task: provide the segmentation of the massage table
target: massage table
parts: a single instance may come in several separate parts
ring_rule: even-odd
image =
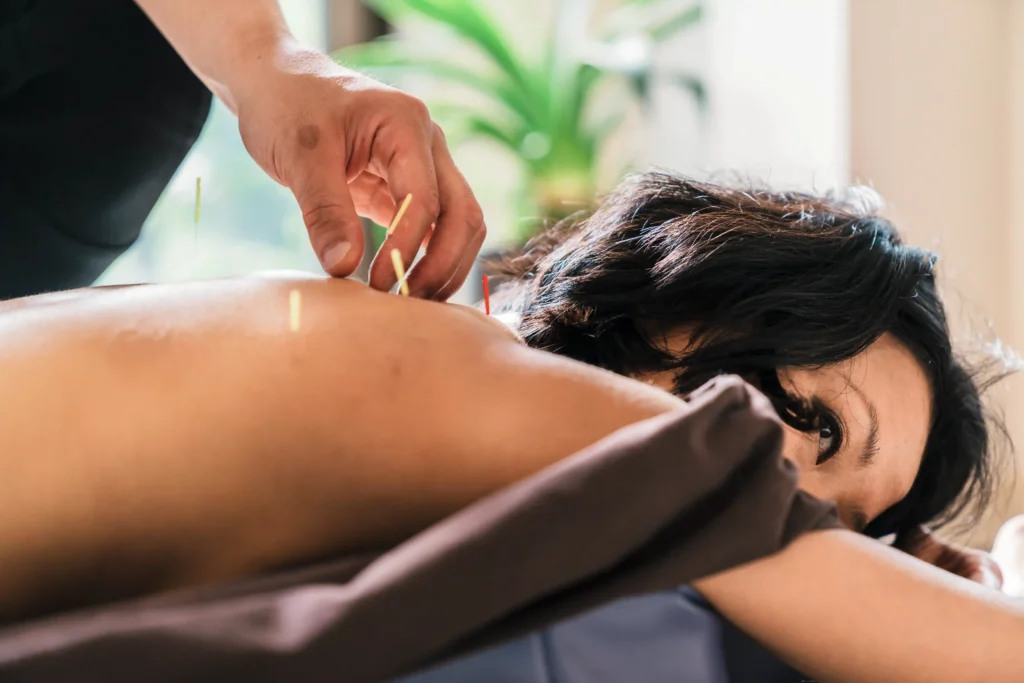
[[[402,683],[805,683],[810,680],[778,659],[715,612],[713,608],[695,592],[685,587],[631,598],[627,598],[505,644],[450,661],[393,682]]]

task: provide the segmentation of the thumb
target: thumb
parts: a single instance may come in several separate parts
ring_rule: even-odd
[[[311,244],[324,270],[334,277],[346,277],[352,274],[361,262],[364,248],[363,226],[356,213],[344,170],[335,167],[336,160],[325,154],[304,155],[294,175],[295,180],[291,185],[291,189],[299,205]]]

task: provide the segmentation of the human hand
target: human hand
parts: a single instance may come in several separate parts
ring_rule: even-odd
[[[341,278],[351,274],[361,261],[364,249],[363,230],[356,214],[388,226],[406,195],[413,195],[408,208],[394,233],[388,236],[371,266],[369,284],[385,292],[397,283],[389,252],[398,248],[407,267],[424,245],[427,253],[408,275],[410,295],[446,301],[466,280],[486,235],[482,212],[469,186],[453,162],[442,133],[421,101],[342,67],[322,53],[297,47],[280,50],[272,63],[235,98],[242,140],[253,159],[276,181],[290,188],[298,201],[314,249],[326,272]]]
[[[947,542],[937,537],[928,530],[922,528],[915,532],[904,535],[897,539],[894,546],[921,560],[957,575],[971,580],[996,590],[1002,590],[1004,578],[1000,565],[989,553]]]

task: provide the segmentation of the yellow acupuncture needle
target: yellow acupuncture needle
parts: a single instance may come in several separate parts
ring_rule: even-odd
[[[289,327],[291,332],[296,333],[300,330],[301,303],[301,294],[297,289],[290,290],[289,303],[290,323]]]
[[[390,225],[387,229],[387,234],[388,236],[392,235],[405,213],[412,199],[412,195],[411,193],[406,196],[395,215]]]
[[[408,285],[405,278],[405,270],[401,255],[398,249],[392,249],[390,255],[398,283],[401,295],[408,297],[410,293]],[[387,229],[387,236],[392,235],[403,217],[412,199],[412,193],[406,195],[406,196],[394,217],[390,225]]]
[[[398,249],[392,249],[390,253],[391,258],[399,285],[401,295],[408,297],[409,295],[409,288],[405,278],[405,271],[401,255]]]
[[[198,226],[200,219],[201,191],[201,177],[196,177],[195,202],[195,218],[194,218],[196,226]]]
[[[201,193],[201,177],[196,177],[194,229],[194,238],[192,264],[192,277],[195,278],[196,274],[196,265],[198,258],[198,241],[200,217]]]

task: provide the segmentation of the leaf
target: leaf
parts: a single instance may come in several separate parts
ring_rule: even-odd
[[[370,240],[370,253],[374,254],[378,253],[386,240],[387,234],[387,226],[382,226],[372,222],[370,222],[370,228],[369,232]]]
[[[699,22],[703,17],[703,5],[697,4],[677,15],[676,15],[647,28],[647,32],[650,37],[656,41],[663,41],[675,35],[684,29],[688,28]]]
[[[522,135],[520,132],[506,129],[499,124],[477,115],[470,114],[463,117],[455,126],[459,131],[464,139],[475,137],[480,137],[494,141],[506,148],[519,158]]]
[[[516,84],[528,91],[530,87],[529,71],[512,50],[495,21],[487,14],[475,0],[366,0],[367,4],[389,21],[400,21],[402,17],[414,13],[435,23],[443,25],[480,49]]]
[[[404,0],[362,0],[365,6],[385,20],[388,24],[397,25],[407,16],[411,13]]]
[[[697,104],[701,114],[706,114],[708,107],[708,96],[703,82],[693,74],[680,72],[669,74],[667,78],[676,85],[681,87],[689,91]]]
[[[651,104],[652,86],[655,81],[665,79],[677,86],[687,90],[693,97],[702,115],[707,113],[708,101],[706,89],[702,81],[693,74],[682,72],[672,73],[665,75],[646,68],[645,70],[624,74],[626,82],[645,108]]]
[[[536,114],[529,101],[524,100],[523,93],[501,76],[489,77],[443,59],[421,57],[417,58],[402,53],[399,42],[389,37],[371,42],[348,47],[338,51],[333,55],[336,61],[346,66],[379,74],[421,73],[468,87],[496,100],[525,121],[532,122],[536,120]]]
[[[622,16],[631,14],[635,16],[639,12],[663,2],[665,0],[620,0],[616,9],[609,15],[609,19],[613,19]]]
[[[671,6],[680,4],[680,0],[670,0],[660,3],[656,0],[633,0],[626,2],[608,16],[604,23],[605,29],[601,34],[604,40],[609,41],[631,35],[643,35],[658,41],[663,40],[701,21],[703,17],[703,4],[699,2],[681,11],[671,13],[666,17],[666,10],[659,11],[658,5]]]
[[[604,74],[601,70],[589,64],[578,65],[571,95],[571,111],[568,122],[575,127],[582,127],[587,106],[594,87],[602,78]]]
[[[592,88],[602,75],[600,70],[580,60],[588,43],[588,32],[595,3],[594,0],[561,0],[557,4],[557,9],[547,57],[547,98],[544,103],[548,113],[547,126],[542,132],[550,142],[552,149],[544,158],[559,157],[565,154],[589,156],[589,150],[585,149],[590,143],[585,134],[583,119]]]
[[[627,75],[627,80],[630,86],[640,101],[642,106],[646,107],[649,105],[651,97],[651,73],[648,69]]]
[[[513,133],[503,130],[496,125],[489,121],[480,117],[471,117],[469,121],[469,126],[470,130],[478,134],[496,141],[513,150],[518,151],[519,144],[518,137]]]
[[[504,77],[506,82],[502,89],[504,100],[533,125],[542,126],[546,116],[548,76],[539,69],[533,69],[515,54],[497,22],[485,11],[478,0],[364,0],[371,8],[376,10],[389,21],[397,24],[407,17],[414,15],[443,27],[461,37],[468,43],[484,53]]]

